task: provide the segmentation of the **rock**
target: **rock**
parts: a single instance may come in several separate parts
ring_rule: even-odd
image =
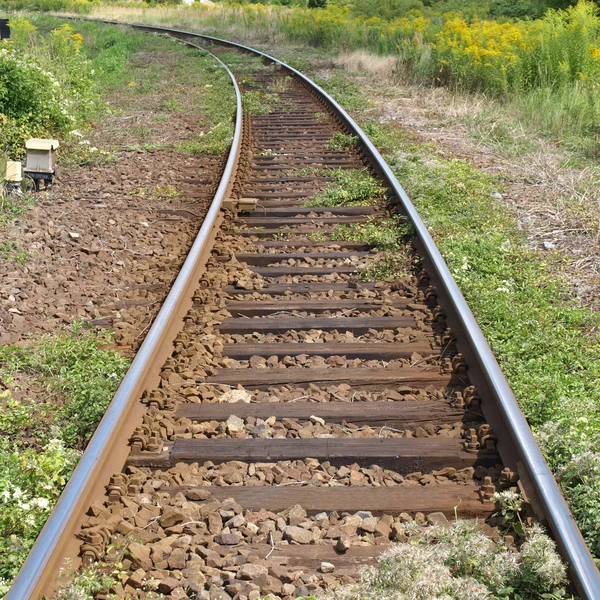
[[[284,531],[284,536],[288,541],[292,541],[301,544],[309,544],[313,542],[313,536],[312,532],[297,526],[287,526]]]
[[[78,233],[70,231],[68,235],[69,235],[70,238],[76,240],[74,239],[78,239],[82,236]]]
[[[245,430],[245,425],[244,421],[240,418],[234,415],[232,415],[227,419],[226,424],[226,429],[229,434],[238,433]]]
[[[188,500],[193,501],[202,501],[206,500],[212,496],[210,492],[204,488],[193,488],[195,489],[190,489],[185,492],[185,496]]]
[[[255,564],[251,563],[247,563],[244,565],[242,565],[237,574],[237,578],[244,580],[253,580],[264,576],[268,576],[268,568],[262,565]]]
[[[288,515],[289,524],[293,526],[299,525],[303,521],[306,519],[307,515],[306,511],[299,505],[296,505],[289,510]]]
[[[170,569],[181,569],[185,568],[187,555],[186,551],[182,548],[175,548],[172,552],[168,558],[167,562]]]
[[[160,525],[164,528],[168,528],[173,526],[184,521],[185,519],[185,514],[178,509],[171,507],[167,506],[164,510],[163,514],[159,520]]]
[[[239,403],[237,402],[246,403],[250,403],[252,398],[251,394],[245,390],[230,390],[219,397],[218,401],[224,403]]]
[[[132,568],[138,567],[147,570],[152,569],[153,565],[150,556],[151,551],[149,547],[143,545],[137,542],[132,542],[127,548],[132,564]]]
[[[321,573],[331,573],[335,570],[335,566],[331,563],[327,562],[321,562],[320,568],[319,569]]]
[[[314,424],[319,424],[323,426],[325,425],[325,420],[319,417],[313,415],[309,417],[309,420]]]
[[[194,569],[193,572],[189,573],[186,578],[188,583],[187,587],[193,591],[198,593],[203,591],[206,583],[206,578],[204,574],[200,570]]]
[[[441,512],[434,512],[436,513],[431,513],[427,515],[427,522],[431,525],[437,526],[446,529],[450,527],[450,524],[446,516]]]
[[[242,526],[246,523],[246,521],[245,517],[241,514],[237,514],[225,523],[225,527],[236,528],[238,528]]]
[[[181,585],[180,581],[178,579],[171,577],[167,577],[169,578],[164,579],[158,583],[158,591],[164,594],[171,594],[172,591],[177,588]]]
[[[222,533],[214,536],[214,540],[216,544],[223,545],[235,545],[239,543],[240,539],[238,533]]]
[[[378,523],[377,518],[373,517],[363,519],[362,523],[359,526],[360,530],[370,533],[375,532],[376,527]]]
[[[343,554],[349,550],[351,546],[351,542],[349,537],[345,535],[340,536],[335,545],[334,548],[337,553]]]
[[[142,588],[146,582],[146,572],[140,568],[133,572],[129,577],[127,581],[127,585],[129,585],[135,588]]]

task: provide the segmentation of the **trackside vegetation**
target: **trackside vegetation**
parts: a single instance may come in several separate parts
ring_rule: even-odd
[[[336,52],[366,51],[393,59],[391,74],[394,79],[479,93],[500,99],[528,125],[589,156],[598,154],[597,129],[600,119],[600,93],[598,89],[600,62],[600,21],[597,4],[589,0],[579,2],[531,0],[480,2],[390,0],[386,2],[352,2],[344,0],[331,1],[322,8],[309,8],[300,0],[279,3],[267,0],[263,3],[220,2],[213,6],[196,3],[190,6],[169,6],[170,2],[120,2],[89,3],[84,0],[13,0],[14,5],[90,12],[94,16],[182,27],[245,42],[264,43],[272,48],[284,42]]]

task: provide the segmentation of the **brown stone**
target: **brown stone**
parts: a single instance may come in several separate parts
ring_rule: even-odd
[[[172,552],[168,558],[167,561],[170,569],[183,569],[186,565],[187,555],[186,551],[182,548],[175,548]]]
[[[158,587],[158,591],[164,594],[170,594],[175,589],[181,586],[180,581],[172,577],[168,577],[159,582]]]
[[[262,565],[255,564],[251,563],[246,564],[241,566],[237,574],[237,578],[244,580],[253,580],[261,576],[268,576],[268,568]]]
[[[285,528],[284,533],[285,538],[289,541],[292,541],[301,544],[309,544],[313,542],[313,534],[312,532],[297,526],[289,526]]]
[[[128,554],[131,560],[133,568],[141,568],[147,570],[151,569],[153,565],[150,559],[150,548],[137,542],[134,542],[128,545]]]
[[[235,545],[239,543],[240,539],[238,533],[222,533],[215,536],[214,535],[214,539],[215,543],[222,545]]]

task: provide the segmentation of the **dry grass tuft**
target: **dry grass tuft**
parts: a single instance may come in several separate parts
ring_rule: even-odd
[[[346,70],[367,73],[382,79],[394,79],[396,75],[397,63],[397,59],[392,56],[381,56],[372,54],[362,50],[342,54],[336,61],[336,64]]]

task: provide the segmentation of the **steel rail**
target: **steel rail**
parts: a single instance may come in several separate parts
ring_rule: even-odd
[[[151,32],[168,34],[180,38],[193,37],[258,55],[276,64],[297,78],[325,102],[349,133],[358,137],[363,151],[373,167],[387,183],[414,227],[416,236],[415,244],[421,253],[437,292],[448,312],[447,321],[458,334],[457,346],[464,353],[471,368],[469,376],[479,389],[485,389],[495,401],[495,407],[484,407],[496,413],[490,420],[493,426],[500,421],[510,436],[514,448],[500,448],[502,456],[516,453],[516,459],[509,460],[519,471],[539,510],[548,523],[563,558],[567,561],[571,578],[580,596],[585,600],[600,600],[600,574],[570,511],[497,362],[471,311],[427,228],[407,194],[387,163],[359,126],[329,94],[302,73],[271,55],[235,42],[197,33],[161,27],[112,21],[101,21],[107,24],[129,26]],[[38,548],[33,562],[30,554],[8,596],[9,600],[36,598],[28,590],[34,590],[24,580],[41,577],[34,569],[48,564],[52,549]],[[69,507],[62,497],[54,512],[61,506],[63,513]],[[48,528],[49,521],[33,549],[39,546],[42,537]],[[13,591],[18,582],[23,593]],[[62,522],[67,526],[66,514],[62,514]],[[53,523],[60,524],[59,518],[52,519]],[[49,542],[54,539],[48,535]]]
[[[112,473],[123,465],[114,460],[113,445],[123,431],[123,422],[130,419],[136,404],[143,408],[139,400],[149,378],[160,369],[165,357],[165,351],[170,349],[175,333],[168,337],[174,330],[177,320],[189,310],[198,279],[198,273],[207,257],[207,247],[219,223],[222,202],[230,191],[239,158],[242,135],[242,114],[241,94],[236,80],[230,69],[217,57],[209,53],[227,72],[235,89],[236,101],[235,130],[230,150],[220,182],[206,216],[182,267],[170,291],[129,369],[47,522],[34,545],[7,595],[7,600],[23,600],[37,598],[48,591],[46,586],[50,578],[55,582],[67,548],[74,538],[70,535],[78,521],[89,507],[92,488],[107,485],[106,472]],[[205,48],[189,43],[187,44],[206,52]]]

